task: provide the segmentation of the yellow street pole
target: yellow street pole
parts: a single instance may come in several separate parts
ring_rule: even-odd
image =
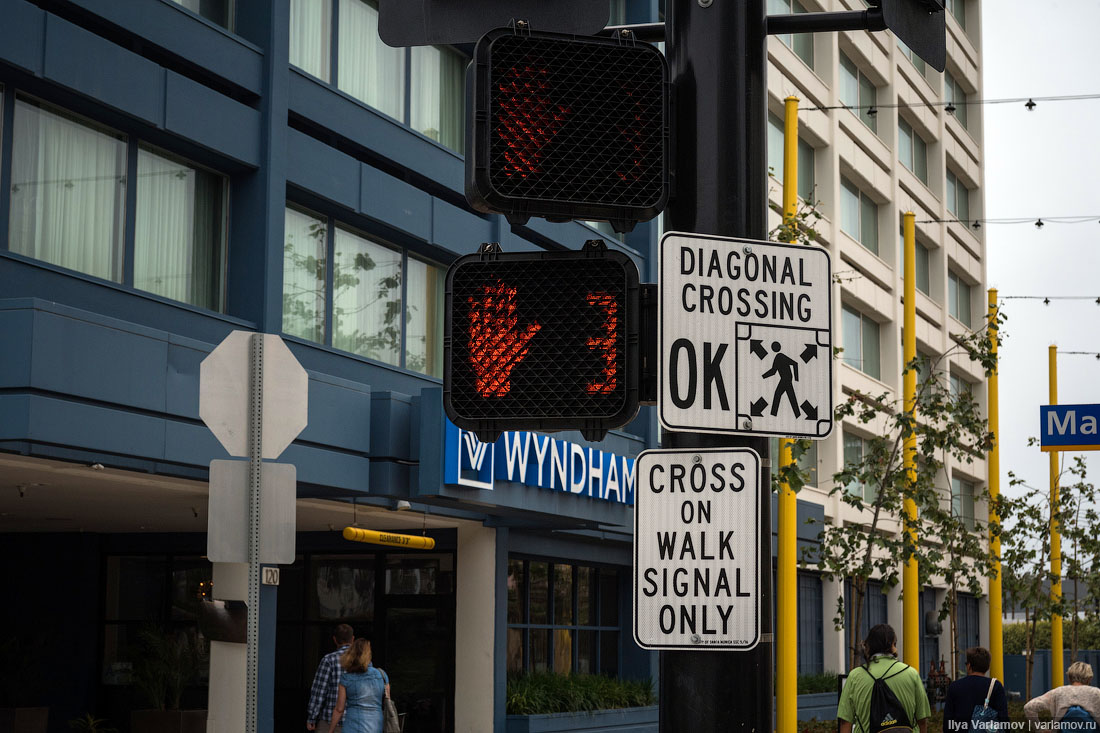
[[[796,525],[797,501],[794,493],[785,482],[779,488],[778,505],[777,614],[776,645],[776,733],[797,733],[797,590]],[[783,174],[783,214],[785,222],[792,223],[797,213],[797,183],[798,99],[792,96],[785,99],[785,128]],[[781,471],[792,464],[791,439],[779,438],[778,463]]]
[[[990,528],[989,538],[991,555],[994,559],[993,572],[989,580],[988,596],[989,600],[989,649],[991,656],[990,675],[1004,681],[1002,610],[1002,585],[1000,555],[1000,537],[991,528],[1000,521],[995,506],[999,493],[999,395],[998,377],[999,365],[997,360],[998,340],[998,318],[997,289],[989,289],[988,294],[988,313],[993,369],[987,381],[988,423],[993,439],[987,462],[988,482],[990,498],[989,520]]]
[[[1059,452],[1052,450],[1049,454],[1050,495],[1051,516],[1050,521],[1050,571],[1055,580],[1051,586],[1050,596],[1052,601],[1056,603],[1061,599],[1061,569],[1060,528],[1057,518],[1059,507]],[[1052,672],[1052,681],[1055,688],[1064,685],[1063,648],[1063,633],[1062,618],[1060,614],[1053,614],[1051,620]],[[1051,405],[1057,404],[1057,346],[1051,345],[1048,350],[1049,388],[1049,400]]]
[[[915,415],[917,379],[915,370],[907,368],[916,357],[915,318],[916,314],[915,261],[915,213],[905,211],[903,219],[904,259],[904,307],[903,324],[904,334],[903,353],[906,370],[903,377],[904,399],[904,410],[911,416]],[[911,554],[906,562],[903,573],[903,628],[904,662],[915,669],[920,671],[919,578],[916,558]],[[903,457],[907,488],[912,491],[916,481],[916,435],[912,433],[904,439]],[[917,516],[916,504],[912,498],[907,497],[904,501],[906,529],[914,546],[917,540],[916,524]]]

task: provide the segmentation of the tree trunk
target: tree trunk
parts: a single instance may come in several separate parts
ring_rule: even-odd
[[[957,589],[953,584],[949,591],[949,610],[951,643],[952,649],[952,679],[958,679],[958,630],[957,607]]]
[[[1034,620],[1030,619],[1030,612],[1025,608],[1025,622],[1027,630],[1025,645],[1025,699],[1029,701],[1032,697],[1032,679],[1035,629],[1037,622],[1037,618]]]
[[[852,580],[852,602],[853,606],[851,610],[852,624],[849,631],[850,649],[850,657],[849,672],[859,665],[859,657],[862,641],[859,637],[862,621],[862,615],[866,590],[866,580],[858,576]]]

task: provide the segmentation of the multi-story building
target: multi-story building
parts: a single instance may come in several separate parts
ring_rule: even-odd
[[[276,731],[302,726],[312,675],[338,621],[371,638],[377,663],[388,671],[410,731],[503,730],[506,675],[519,671],[594,672],[636,678],[656,677],[656,656],[634,646],[630,628],[633,457],[659,437],[652,408],[596,444],[569,432],[548,438],[520,433],[483,449],[448,423],[442,414],[443,276],[449,262],[491,240],[507,249],[574,248],[595,237],[630,255],[651,282],[658,222],[643,223],[625,237],[581,222],[516,226],[470,209],[463,196],[463,77],[469,47],[392,49],[379,41],[373,0],[0,0],[0,446],[0,545],[12,597],[1,613],[6,662],[19,669],[19,685],[0,690],[16,703],[49,704],[51,731],[89,710],[127,730],[130,711],[149,705],[139,692],[144,631],[177,639],[196,630],[203,603],[222,598],[206,556],[208,463],[228,455],[199,418],[199,363],[229,332],[241,330],[280,334],[309,376],[309,424],[280,459],[297,467],[297,560],[283,569],[276,608],[260,608],[275,636],[274,668],[261,673],[261,702],[273,709]],[[954,0],[948,23],[948,74],[926,71],[887,34],[845,33],[771,39],[769,81],[773,114],[791,92],[819,111],[803,112],[801,189],[822,203],[822,238],[845,276],[835,285],[837,342],[846,347],[834,389],[898,390],[901,369],[898,237],[901,211],[914,209],[918,222],[918,344],[929,354],[946,348],[951,333],[979,322],[985,276],[983,233],[960,223],[981,212],[981,107],[962,104],[981,95],[978,1]],[[807,571],[800,577],[800,667],[805,671],[842,670],[844,645],[830,623],[839,587]],[[812,458],[818,485],[801,496],[802,512],[847,519],[826,478],[861,449],[858,427],[840,426]],[[348,524],[433,536],[436,549],[421,553],[349,543],[339,533]],[[658,0],[613,1],[611,22],[644,22],[661,16]],[[948,477],[964,507],[985,477],[980,463]],[[869,599],[867,619],[899,621],[900,608],[894,593]],[[208,687],[202,662],[183,694],[184,707],[205,707]],[[770,12],[843,9],[840,0],[819,4],[776,1]],[[955,363],[950,378],[976,387],[982,375]],[[968,604],[965,648],[985,617]],[[953,114],[934,104],[954,99]]]
[[[937,73],[889,33],[847,32],[769,38],[769,133],[770,199],[777,209],[781,200],[784,98],[799,97],[798,190],[803,201],[819,201],[817,231],[834,259],[835,344],[844,349],[834,371],[834,396],[838,402],[855,390],[874,396],[888,391],[900,405],[904,362],[902,348],[902,214],[912,210],[916,220],[916,337],[919,356],[936,357],[952,349],[951,335],[984,325],[986,277],[985,233],[976,222],[983,209],[982,105],[969,103],[982,97],[981,6],[978,0],[947,0],[947,70]],[[845,670],[848,641],[832,627],[838,596],[851,597],[846,585],[805,572],[800,577],[799,614],[817,612],[806,596],[821,598],[821,617],[803,627],[823,632],[799,636],[800,671]],[[860,513],[831,494],[833,474],[864,453],[867,427],[854,422],[842,424],[804,460],[816,483],[798,497],[823,507],[827,522],[861,522]],[[931,659],[951,658],[951,649],[964,649],[988,638],[986,600],[962,594],[959,606],[959,640],[928,633],[922,618],[942,604],[944,590],[930,586],[921,591],[922,667]],[[987,513],[976,497],[987,480],[984,460],[964,465],[949,464],[940,481],[945,499],[980,530]],[[888,621],[902,634],[900,586],[887,592],[873,582],[864,607],[862,626]],[[985,409],[984,372],[964,356],[939,363],[951,390],[969,390]],[[769,0],[770,14],[862,9],[866,5],[858,0]],[[853,485],[844,488],[870,499],[873,488]]]

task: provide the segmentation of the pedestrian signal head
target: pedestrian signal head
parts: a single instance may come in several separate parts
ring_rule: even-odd
[[[632,419],[638,410],[639,279],[637,269],[628,256],[592,242],[582,251],[526,253],[487,251],[458,259],[448,271],[446,285],[447,302],[444,347],[444,408],[452,422],[487,439],[504,430],[534,430],[547,432],[576,429],[592,440]]]
[[[525,223],[531,215],[556,220],[608,220],[618,231],[629,231],[636,222],[649,220],[661,212],[668,200],[669,162],[668,66],[663,56],[653,45],[618,39],[592,38],[497,29],[479,40],[468,75],[469,113],[466,164],[466,197],[478,211],[504,213],[512,223]]]

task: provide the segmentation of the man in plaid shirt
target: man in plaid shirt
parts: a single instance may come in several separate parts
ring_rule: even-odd
[[[323,657],[318,667],[312,684],[310,698],[307,710],[307,730],[314,731],[317,727],[318,722],[327,722],[331,720],[337,699],[341,670],[339,663],[340,656],[347,650],[354,638],[352,626],[345,624],[340,624],[335,627],[333,641],[338,648]]]

